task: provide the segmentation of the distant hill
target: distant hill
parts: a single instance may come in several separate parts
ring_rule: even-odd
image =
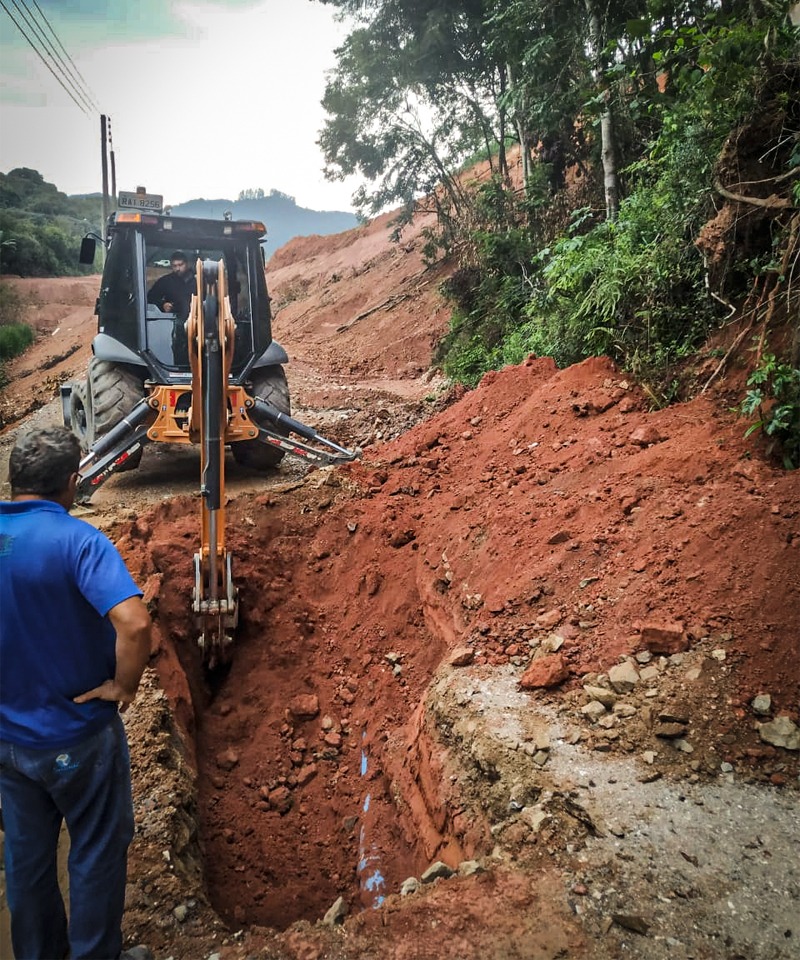
[[[92,268],[80,266],[78,254],[81,237],[87,232],[100,230],[101,208],[98,197],[71,197],[60,191],[37,171],[30,168],[15,168],[7,174],[0,172],[0,272],[22,276],[47,276],[72,275],[89,272]]]
[[[342,232],[359,225],[355,214],[339,211],[316,211],[298,206],[295,199],[278,191],[273,191],[268,195],[258,198],[233,201],[226,199],[195,199],[172,207],[173,215],[223,219],[225,211],[230,211],[234,219],[252,219],[262,221],[267,227],[266,253],[268,257],[294,237],[316,235],[328,235]]]
[[[81,237],[89,231],[99,232],[101,225],[101,196],[97,193],[68,196],[46,181],[38,171],[28,168],[16,168],[6,173],[0,172],[0,237],[2,241],[0,271],[23,276],[41,276],[82,273],[93,268],[81,268],[78,263],[78,249]],[[316,211],[298,206],[294,198],[276,189],[266,193],[260,188],[241,191],[240,199],[196,199],[171,207],[176,216],[222,219],[228,210],[235,219],[261,220],[267,227],[265,252],[268,258],[293,238],[341,233],[359,225],[355,214],[341,211]]]

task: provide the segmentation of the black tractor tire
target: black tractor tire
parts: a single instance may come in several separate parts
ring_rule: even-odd
[[[283,413],[287,415],[291,414],[289,388],[283,367],[277,364],[257,369],[250,374],[253,387],[252,395],[261,399],[269,401]],[[231,444],[231,451],[236,462],[240,465],[262,473],[278,466],[284,456],[284,451],[260,440],[237,441]],[[253,419],[258,425],[284,436],[288,436],[288,431],[275,425],[270,421],[253,414]]]
[[[73,385],[70,395],[70,429],[79,441],[83,453],[85,454],[92,442],[93,430],[92,412],[88,397],[87,384],[84,380]]]
[[[127,367],[93,357],[89,364],[88,379],[91,413],[91,443],[105,434],[133,409],[133,408],[145,395],[143,378]],[[118,472],[133,470],[139,466],[142,453],[141,449],[126,459],[124,464],[117,468]]]

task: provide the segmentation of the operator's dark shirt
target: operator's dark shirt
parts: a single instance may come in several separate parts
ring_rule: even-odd
[[[188,317],[192,296],[196,290],[196,276],[192,271],[188,271],[182,275],[172,272],[158,279],[153,285],[148,294],[147,301],[163,310],[164,302],[173,304],[173,312],[179,317],[184,318]]]

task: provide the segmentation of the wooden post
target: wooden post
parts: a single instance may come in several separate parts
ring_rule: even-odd
[[[105,263],[105,257],[107,233],[107,223],[109,215],[109,193],[108,170],[107,135],[107,117],[103,113],[100,118],[101,122],[101,158],[102,180],[102,225],[101,234],[103,241],[103,263]]]

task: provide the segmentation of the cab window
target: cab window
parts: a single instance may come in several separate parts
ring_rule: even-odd
[[[101,287],[98,308],[98,313],[101,325],[100,332],[108,333],[135,351],[139,349],[136,298],[136,285],[134,281],[134,251],[132,234],[124,233],[114,236],[108,250],[104,274],[104,281]]]

